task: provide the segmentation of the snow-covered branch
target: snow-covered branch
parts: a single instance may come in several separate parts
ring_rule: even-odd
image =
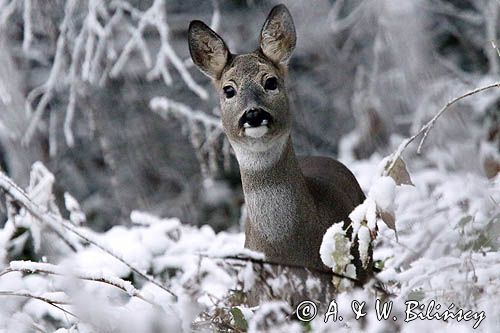
[[[53,264],[27,261],[11,261],[8,268],[1,272],[0,273],[0,277],[5,275],[8,273],[18,271],[32,274],[37,273],[66,276],[88,281],[104,283],[120,289],[132,297],[136,297],[158,308],[162,307],[133,286],[131,282],[119,278],[102,272],[92,272],[79,270],[67,269]]]
[[[194,123],[192,122],[200,123],[204,126],[216,130],[222,130],[222,126],[220,118],[209,115],[202,111],[192,109],[188,106],[182,103],[177,102],[172,100],[165,97],[154,97],[150,102],[150,106],[153,111],[161,116],[162,118],[167,119],[169,115],[173,115],[177,118],[179,118],[189,123]]]
[[[7,176],[2,172],[0,170],[0,186],[6,193],[10,197],[21,206],[27,210],[31,215],[54,230],[58,230],[61,227],[70,232],[76,235],[85,241],[97,247],[101,250],[110,255],[124,264],[130,269],[149,282],[154,284],[173,296],[177,297],[173,292],[139,269],[135,267],[120,256],[102,244],[87,232],[76,227],[70,222],[61,218],[61,217],[48,214],[43,211],[41,207],[31,200],[28,195]]]
[[[30,116],[30,120],[24,135],[23,143],[29,145],[47,110],[50,114],[56,111],[50,110],[50,103],[62,92],[68,92],[68,102],[65,112],[63,128],[64,137],[67,145],[71,148],[75,143],[72,127],[78,105],[78,98],[82,93],[83,81],[95,85],[103,85],[107,77],[116,77],[124,72],[125,66],[131,59],[133,51],[137,50],[141,55],[148,73],[143,73],[150,81],[162,77],[167,86],[172,85],[172,77],[167,66],[171,64],[179,74],[184,84],[201,99],[205,100],[209,97],[207,91],[194,80],[187,67],[171,45],[164,0],[155,0],[151,6],[143,12],[125,1],[106,2],[95,0],[88,0],[87,10],[82,20],[78,0],[68,0],[65,5],[64,16],[60,24],[52,66],[46,81],[29,92],[26,99],[26,109]],[[24,30],[23,49],[26,53],[33,52],[36,48],[36,38],[32,33],[33,19],[32,13],[34,4],[29,0],[25,0],[23,7]],[[149,43],[144,35],[151,26],[159,33],[160,47],[153,61]],[[1,11],[3,22],[8,20],[16,9],[16,0],[4,5]],[[51,156],[57,152],[56,126],[49,126]],[[213,25],[219,25],[218,7],[214,9]],[[125,38],[129,39],[123,44],[115,41]],[[57,117],[51,117],[55,124]]]
[[[411,143],[419,136],[423,133],[423,136],[420,142],[418,147],[417,152],[420,152],[423,144],[427,136],[430,131],[434,126],[435,122],[440,118],[442,114],[446,111],[453,105],[461,100],[465,98],[490,89],[495,88],[500,88],[500,81],[492,84],[472,90],[449,101],[445,106],[441,108],[433,118],[420,129],[417,133],[409,138],[405,139],[398,147],[396,151],[391,155],[388,168],[385,170],[384,175],[388,175],[392,170],[401,156],[403,152],[407,147]]]
[[[16,291],[6,291],[0,290],[0,296],[11,296],[24,297],[38,300],[46,303],[76,318],[79,318],[75,314],[63,308],[61,305],[71,305],[67,300],[67,296],[62,293],[46,293],[39,295],[34,294],[30,292],[24,290]]]

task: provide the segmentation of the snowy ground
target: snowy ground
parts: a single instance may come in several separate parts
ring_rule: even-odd
[[[301,323],[285,319],[292,309],[286,304],[278,302],[262,304],[259,308],[231,307],[228,296],[252,287],[254,280],[251,262],[217,259],[228,256],[253,255],[243,249],[244,237],[242,233],[215,233],[208,225],[198,228],[184,225],[176,218],[158,218],[142,212],[132,212],[132,227],[117,226],[100,235],[79,224],[84,219],[76,201],[67,194],[66,204],[74,230],[126,261],[133,269],[101,249],[82,240],[66,229],[59,230],[77,251],[73,251],[45,226],[22,210],[13,213],[0,234],[0,298],[0,332],[175,332],[207,329],[212,323],[217,330],[258,330],[328,332],[333,330],[381,332],[386,331],[472,331],[474,324],[478,325],[477,331],[493,332],[500,327],[500,278],[499,227],[500,177],[490,180],[478,175],[440,171],[435,168],[423,168],[410,173],[415,186],[403,185],[395,187],[394,200],[398,242],[393,231],[380,222],[374,257],[382,271],[377,277],[393,295],[393,309],[388,320],[377,320],[375,306],[376,298],[388,301],[370,285],[363,290],[349,290],[338,295],[336,302],[341,320],[324,322],[324,313],[319,313],[313,322]],[[427,306],[432,300],[441,305],[440,314],[454,304],[451,312],[472,310],[470,321],[417,320],[405,322],[406,300],[416,300]],[[33,201],[43,207],[54,217],[60,216],[51,194],[54,178],[40,163],[33,167],[31,183],[27,191]],[[374,155],[369,161],[347,161],[367,194],[377,174],[381,158]],[[364,319],[355,320],[351,307],[353,300],[366,303]],[[152,276],[176,296],[140,277],[137,272]],[[36,264],[18,260],[29,259],[48,264]],[[485,318],[480,320],[481,310]]]

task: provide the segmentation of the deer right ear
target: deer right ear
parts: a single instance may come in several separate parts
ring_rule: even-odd
[[[194,62],[202,72],[213,79],[219,79],[228,60],[230,53],[222,38],[219,36],[205,24],[203,22],[195,20],[190,23],[188,33],[188,40],[191,57]]]

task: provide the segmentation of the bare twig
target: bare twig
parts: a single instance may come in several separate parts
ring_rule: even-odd
[[[24,51],[24,52],[28,52],[30,48],[32,40],[32,36],[31,15],[32,7],[31,0],[24,0],[23,17],[24,24],[23,33],[23,42],[22,47]]]
[[[283,267],[296,268],[311,271],[323,275],[327,275],[334,276],[340,278],[349,280],[355,283],[359,283],[359,280],[342,274],[331,271],[327,271],[314,268],[305,267],[300,265],[286,264],[278,263],[256,258],[249,257],[235,256],[213,256],[202,254],[198,254],[202,257],[213,259],[228,260],[235,260],[255,263],[263,265],[279,266]]]
[[[41,98],[26,130],[23,140],[23,144],[28,144],[31,140],[38,125],[50,101],[52,100],[56,86],[59,82],[59,78],[64,65],[64,52],[67,42],[66,37],[66,33],[74,12],[76,5],[76,0],[71,0],[67,2],[65,9],[65,15],[60,27],[60,34],[57,41],[56,52],[54,59],[54,63],[50,72],[48,80],[42,85],[36,88],[28,94],[26,101],[27,110],[31,113],[31,106],[34,100],[41,92]]]
[[[390,160],[391,162],[388,168],[383,172],[386,177],[394,167],[398,158],[400,158],[403,152],[411,142],[413,142],[419,135],[424,134],[418,146],[417,153],[420,153],[423,144],[428,134],[433,127],[435,123],[441,116],[451,106],[461,100],[465,98],[484,91],[493,88],[500,88],[500,82],[496,82],[487,86],[475,89],[453,99],[447,103],[444,107],[440,109],[438,113],[427,123],[413,136],[404,140],[399,146],[397,150],[392,154]]]

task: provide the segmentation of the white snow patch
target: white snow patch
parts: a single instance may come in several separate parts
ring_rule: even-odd
[[[367,268],[368,260],[368,252],[371,241],[370,231],[369,231],[368,227],[364,226],[361,226],[358,232],[358,249],[363,267]]]
[[[376,179],[369,191],[368,196],[373,199],[378,207],[386,211],[392,211],[395,198],[395,194],[396,184],[392,177],[381,177]]]

